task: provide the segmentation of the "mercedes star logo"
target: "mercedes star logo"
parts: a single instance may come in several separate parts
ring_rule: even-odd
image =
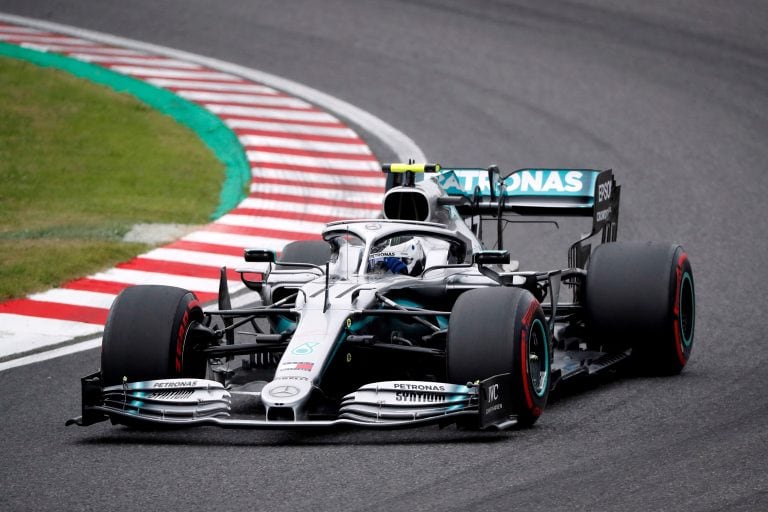
[[[286,385],[288,386],[279,386],[272,389],[269,392],[271,396],[279,398],[286,398],[295,396],[299,393],[299,389],[294,386]]]

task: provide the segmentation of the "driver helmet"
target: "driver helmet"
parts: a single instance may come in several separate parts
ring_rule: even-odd
[[[420,275],[425,268],[426,258],[422,242],[419,237],[396,237],[385,240],[372,246],[368,261],[367,272],[390,272],[396,274],[406,274],[412,276]]]

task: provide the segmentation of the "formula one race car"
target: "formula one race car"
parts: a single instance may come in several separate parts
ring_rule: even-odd
[[[541,415],[551,390],[570,380],[598,374],[627,361],[654,373],[675,374],[685,366],[693,345],[695,306],[694,281],[689,259],[680,245],[616,242],[620,191],[611,172],[586,169],[521,169],[504,176],[494,165],[487,169],[444,169],[435,164],[384,164],[397,183],[384,196],[382,218],[332,222],[322,231],[322,239],[289,243],[278,257],[272,250],[246,249],[243,257],[254,267],[238,270],[243,283],[254,292],[253,307],[232,309],[225,272],[222,268],[218,310],[204,310],[192,292],[169,286],[134,286],[121,291],[110,310],[103,339],[100,371],[82,379],[82,416],[67,422],[86,426],[107,419],[119,424],[291,429],[345,426],[384,428],[457,424],[463,428],[494,429],[532,425]],[[519,270],[503,246],[502,230],[512,217],[527,216],[591,216],[591,230],[569,248],[567,269]],[[496,221],[498,249],[486,250],[480,237],[482,221]]]

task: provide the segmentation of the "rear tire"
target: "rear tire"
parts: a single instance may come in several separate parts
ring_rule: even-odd
[[[687,363],[693,346],[695,311],[695,290],[691,265],[682,246],[656,243],[609,243],[598,247],[591,256],[588,266],[585,293],[587,321],[592,338],[607,346],[632,346],[634,360],[641,369],[656,374],[678,374]]]
[[[127,288],[118,295],[111,307],[105,327],[102,346],[101,361],[102,382],[105,387],[125,382],[134,382],[182,377],[205,378],[206,360],[191,353],[187,337],[192,321],[203,322],[203,313],[196,296],[191,291],[169,286],[141,285]]]
[[[528,291],[519,288],[495,287],[467,291],[460,296],[453,307],[449,323],[446,360],[448,382],[460,384],[482,380],[499,374],[510,373],[512,377],[513,393],[513,403],[519,426],[526,427],[531,426],[541,414],[546,404],[550,389],[551,353],[546,320],[539,303]]]

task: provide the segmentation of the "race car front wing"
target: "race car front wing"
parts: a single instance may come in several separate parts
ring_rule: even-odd
[[[443,426],[459,421],[482,430],[504,430],[517,424],[512,408],[509,374],[502,374],[474,383],[463,385],[421,381],[391,381],[367,384],[342,399],[337,419],[328,420],[306,420],[294,421],[242,418],[231,417],[231,394],[221,383],[204,379],[171,379],[137,382],[129,382],[102,388],[99,372],[82,378],[82,415],[67,421],[65,425],[87,426],[109,419],[114,423],[151,426],[214,426],[239,429],[276,429],[295,430],[340,427],[345,426],[379,429],[395,429],[437,424]]]

